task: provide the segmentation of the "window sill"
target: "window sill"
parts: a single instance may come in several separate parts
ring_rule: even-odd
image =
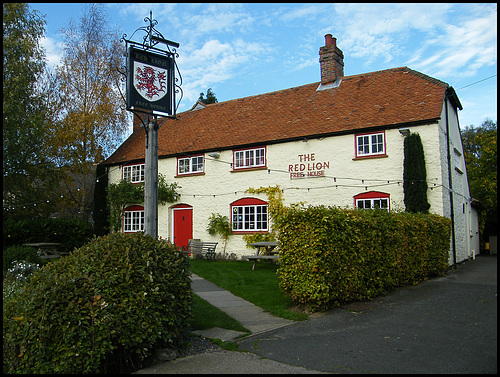
[[[239,235],[256,234],[267,234],[270,232],[268,231],[263,231],[245,230],[233,230],[231,234],[234,235]]]
[[[231,173],[243,172],[244,171],[246,172],[251,171],[266,170],[268,169],[267,166],[262,166],[264,167],[252,167],[244,168],[234,169],[234,167],[231,171]]]
[[[355,157],[352,159],[353,161],[358,160],[374,159],[377,158],[385,158],[390,157],[386,154],[382,154],[384,155],[371,155]]]
[[[195,173],[179,174],[174,176],[174,178],[179,178],[188,177],[197,176],[201,176],[205,175],[205,172],[198,172],[200,173]]]

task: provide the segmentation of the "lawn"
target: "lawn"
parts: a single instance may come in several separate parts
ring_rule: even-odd
[[[237,331],[250,333],[250,331],[244,327],[236,320],[217,308],[195,294],[193,294],[192,313],[192,317],[190,321],[191,330],[204,330],[216,327],[228,329]]]
[[[308,319],[308,314],[292,311],[293,301],[280,290],[277,272],[278,266],[264,261],[258,262],[255,270],[252,270],[253,262],[241,261],[210,261],[198,259],[192,259],[190,262],[192,272],[210,281],[218,286],[227,290],[235,295],[244,299],[262,308],[273,315],[280,317],[297,321]]]

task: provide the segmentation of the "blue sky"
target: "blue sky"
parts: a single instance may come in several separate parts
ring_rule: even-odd
[[[497,3],[432,3],[404,4],[290,3],[245,3],[241,4],[105,3],[104,7],[111,25],[130,37],[137,28],[147,26],[143,19],[153,10],[153,18],[159,22],[156,28],[165,38],[179,43],[177,63],[183,79],[183,98],[178,111],[182,112],[191,108],[201,93],[211,87],[219,102],[288,88],[320,81],[319,48],[325,44],[324,35],[331,33],[337,40],[337,45],[344,53],[344,72],[346,76],[405,66],[444,81],[454,87],[464,108],[459,114],[461,128],[470,125],[478,126],[487,118],[497,121]],[[41,42],[46,50],[48,63],[53,66],[59,62],[62,41],[60,31],[71,19],[78,21],[82,13],[82,3],[30,3],[31,8],[46,16],[46,38]]]

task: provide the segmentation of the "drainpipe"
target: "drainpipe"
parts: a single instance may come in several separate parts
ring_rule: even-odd
[[[452,176],[451,155],[449,126],[448,103],[449,93],[446,89],[445,100],[445,106],[446,128],[447,149],[448,159],[448,167],[449,185],[450,205],[451,227],[451,234],[453,262],[453,267],[456,268],[456,262],[457,264],[456,255],[455,232],[454,205],[453,198]]]

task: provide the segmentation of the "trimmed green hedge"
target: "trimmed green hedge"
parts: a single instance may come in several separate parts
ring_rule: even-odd
[[[36,218],[5,218],[3,224],[3,249],[15,245],[21,245],[25,243],[46,242],[61,243],[59,251],[66,252],[70,252],[74,249],[82,246],[92,238],[93,230],[91,225],[79,220],[68,218],[44,218],[38,217]]]
[[[15,373],[124,373],[140,366],[142,361],[158,347],[183,347],[187,338],[192,298],[188,259],[173,245],[142,234],[128,234],[117,233],[98,238],[67,256],[45,266],[34,274],[17,298],[4,304],[3,329],[3,345],[4,372]]]
[[[318,206],[305,209],[295,208],[287,208],[279,222],[280,246],[280,265],[278,272],[280,279],[280,286],[296,303],[306,305],[311,310],[317,310],[351,301],[371,299],[386,292],[390,288],[417,283],[430,277],[442,275],[447,271],[450,240],[450,220],[440,216],[428,214],[392,213],[381,210],[353,210]]]

